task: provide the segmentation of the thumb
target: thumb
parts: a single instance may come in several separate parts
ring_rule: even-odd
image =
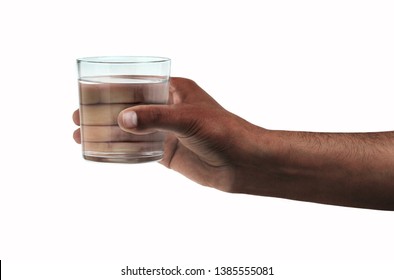
[[[184,106],[176,105],[138,105],[121,111],[118,117],[118,124],[122,130],[136,134],[144,134],[151,133],[158,130],[161,131],[170,131],[182,136],[189,136],[197,121],[193,116],[194,114]]]

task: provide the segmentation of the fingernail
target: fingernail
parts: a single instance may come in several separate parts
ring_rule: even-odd
[[[124,113],[123,113],[122,117],[123,125],[125,128],[135,128],[137,125],[137,114],[133,111],[128,111]]]

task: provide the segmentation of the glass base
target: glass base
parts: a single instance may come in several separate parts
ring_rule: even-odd
[[[108,153],[99,153],[85,152],[82,157],[86,160],[99,162],[116,163],[141,163],[161,160],[163,156],[163,152],[148,153],[140,154],[122,154],[116,153],[118,154]]]

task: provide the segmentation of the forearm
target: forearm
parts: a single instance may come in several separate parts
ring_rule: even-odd
[[[261,130],[257,139],[260,143],[255,147],[260,147],[254,153],[253,159],[245,166],[240,165],[239,169],[245,176],[236,176],[238,180],[237,185],[239,192],[323,203],[367,208],[386,209],[394,210],[394,132],[374,133],[318,133]]]

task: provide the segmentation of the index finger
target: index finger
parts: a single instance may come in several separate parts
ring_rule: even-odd
[[[80,125],[80,118],[79,109],[78,109],[75,111],[74,112],[72,116],[73,120],[76,125]]]

